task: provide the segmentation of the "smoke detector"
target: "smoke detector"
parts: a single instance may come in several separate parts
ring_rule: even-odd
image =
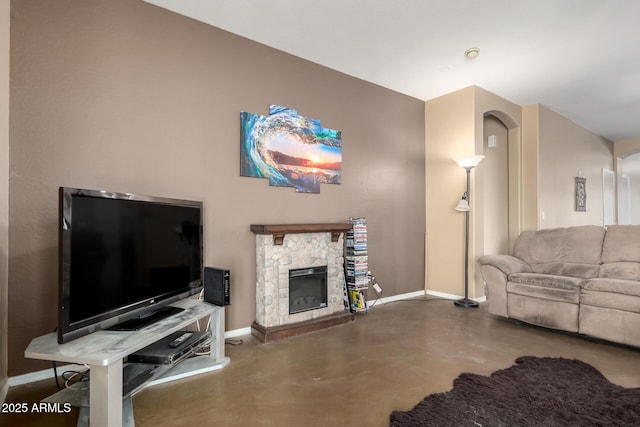
[[[472,48],[467,49],[464,54],[466,58],[471,59],[472,59],[478,56],[480,51],[480,49],[476,47],[472,47]]]

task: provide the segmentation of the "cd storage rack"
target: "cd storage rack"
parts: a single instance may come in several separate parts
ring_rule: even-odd
[[[345,247],[345,270],[347,301],[349,305],[349,309],[352,313],[363,312],[367,311],[366,295],[369,284],[367,244],[367,222],[365,218],[353,217],[347,221],[352,225],[352,229],[346,232]]]

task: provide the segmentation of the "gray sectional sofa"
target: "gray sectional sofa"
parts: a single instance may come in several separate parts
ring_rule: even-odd
[[[613,225],[606,228],[595,226],[582,226],[523,232],[516,241],[512,255],[486,255],[479,258],[481,273],[485,282],[489,312],[498,315],[545,327],[583,334],[623,344],[640,347],[640,225]]]

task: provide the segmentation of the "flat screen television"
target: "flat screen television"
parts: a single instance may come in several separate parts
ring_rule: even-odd
[[[63,343],[97,331],[110,328],[137,329],[179,310],[167,305],[200,292],[203,285],[203,202],[63,187],[59,192],[59,273],[58,342]]]

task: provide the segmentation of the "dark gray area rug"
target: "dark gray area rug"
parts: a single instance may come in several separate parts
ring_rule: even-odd
[[[494,372],[488,377],[467,373],[462,374],[454,381],[452,391],[430,395],[409,411],[394,411],[390,416],[390,427],[440,426],[640,426],[640,388],[625,388],[611,383],[595,368],[585,362],[560,358],[541,358],[526,356],[517,359],[512,367]]]

